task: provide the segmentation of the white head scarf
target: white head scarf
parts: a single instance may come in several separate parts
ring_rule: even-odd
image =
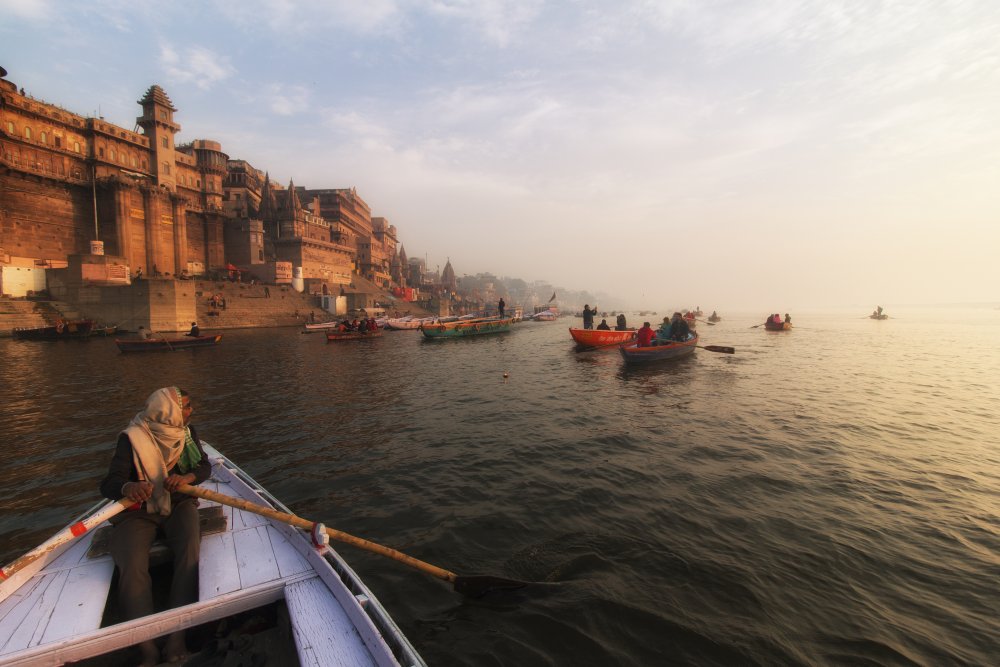
[[[141,481],[150,481],[154,486],[152,497],[147,502],[147,511],[167,516],[171,511],[170,495],[163,486],[169,470],[176,464],[184,449],[186,436],[180,390],[176,387],[166,387],[153,392],[147,399],[144,409],[134,417],[124,431],[132,445],[134,463]]]

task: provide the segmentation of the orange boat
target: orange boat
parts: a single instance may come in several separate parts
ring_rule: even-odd
[[[614,346],[629,342],[635,339],[636,333],[636,329],[616,330],[606,330],[575,328],[570,327],[569,330],[571,336],[578,346],[594,348]]]

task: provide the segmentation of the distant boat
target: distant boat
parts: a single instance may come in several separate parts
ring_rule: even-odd
[[[885,320],[890,318],[887,314],[876,314],[872,313],[874,314],[869,315],[869,318],[875,320]]]
[[[19,327],[12,330],[13,339],[26,340],[59,340],[84,339],[90,336],[94,327],[94,322],[90,320],[69,320],[52,325],[40,327]]]
[[[570,327],[569,332],[571,336],[578,346],[585,348],[596,348],[613,346],[628,342],[634,339],[636,335],[636,329],[616,330],[606,330],[575,328]]]
[[[336,328],[342,323],[338,321],[328,321],[328,322],[308,324],[304,324],[304,332],[311,333]]]
[[[716,323],[720,321],[721,321],[721,317],[714,313],[706,319],[709,322]]]
[[[115,339],[115,343],[121,352],[144,352],[171,351],[199,347],[210,347],[218,344],[221,340],[223,334],[204,336],[187,336],[169,339],[163,337],[146,339]]]
[[[421,327],[421,331],[426,339],[439,339],[503,333],[509,332],[514,318],[499,319],[495,318],[481,318],[477,319],[435,324],[426,324]]]
[[[686,341],[669,341],[664,344],[639,348],[636,342],[624,344],[619,347],[620,353],[627,364],[641,364],[677,358],[693,353],[697,345],[698,337],[697,333],[690,333]]]
[[[781,331],[788,330],[792,329],[792,322],[778,322],[768,321],[764,323],[765,329],[771,331]]]
[[[367,339],[381,337],[383,336],[383,330],[378,329],[373,331],[327,331],[326,336],[327,342],[332,342]]]
[[[538,312],[534,313],[529,319],[537,321],[555,321],[559,316],[557,311],[549,310],[545,310]]]

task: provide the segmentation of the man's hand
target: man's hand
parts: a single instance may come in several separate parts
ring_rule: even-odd
[[[195,476],[189,472],[188,474],[180,475],[172,474],[168,476],[164,483],[165,489],[169,492],[173,492],[183,485],[190,484],[195,481]]]
[[[153,484],[147,481],[131,482],[125,484],[123,488],[123,492],[126,498],[136,503],[141,503],[147,500],[151,497],[153,489]]]

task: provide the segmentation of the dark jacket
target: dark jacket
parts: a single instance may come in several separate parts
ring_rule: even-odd
[[[122,498],[121,488],[127,482],[138,482],[139,478],[133,462],[132,445],[127,435],[123,431],[119,436],[107,475],[100,484],[100,491],[103,496],[112,500],[118,500]],[[203,482],[211,476],[211,464],[201,444],[194,427],[190,427],[192,437],[197,444],[202,456],[201,460],[191,472],[195,477],[194,486]],[[175,505],[184,500],[193,497],[179,492],[173,492],[171,496],[171,503]],[[168,470],[168,474],[175,472],[179,474],[175,465],[174,469]]]

